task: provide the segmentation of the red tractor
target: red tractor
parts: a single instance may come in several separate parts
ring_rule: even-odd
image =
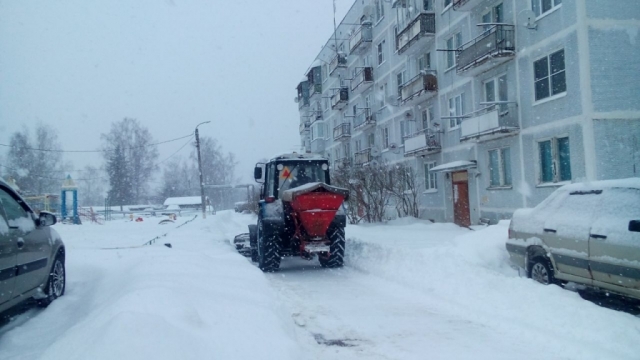
[[[253,174],[256,181],[263,184],[261,191],[257,225],[249,225],[249,241],[251,257],[265,273],[279,270],[281,259],[285,256],[298,256],[310,260],[317,254],[320,264],[324,267],[342,267],[345,248],[345,234],[346,216],[342,208],[343,201],[348,198],[348,190],[331,186],[328,160],[316,155],[294,153],[276,157],[265,164],[257,164]]]

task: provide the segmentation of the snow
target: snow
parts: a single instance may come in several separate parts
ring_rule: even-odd
[[[167,198],[164,203],[165,206],[170,205],[199,205],[202,203],[201,198],[200,196],[193,196],[189,197],[177,197]]]
[[[7,224],[11,227],[17,227],[21,232],[26,233],[33,231],[35,228],[35,223],[32,218],[27,217],[23,217],[21,218],[13,219],[9,219]]]
[[[314,261],[284,258],[280,273],[264,274],[232,248],[234,235],[248,231],[245,225],[256,222],[255,216],[223,211],[176,228],[188,218],[181,216],[157,245],[115,250],[100,249],[138,245],[168,230],[149,217],[140,223],[117,219],[102,225],[54,225],[67,245],[68,292],[45,310],[31,309],[0,328],[0,359],[203,359],[538,359],[542,357],[567,359],[637,359],[640,330],[637,317],[600,307],[556,286],[544,286],[519,276],[510,266],[505,246],[508,221],[474,231],[447,223],[432,223],[407,217],[383,224],[348,225],[345,269],[323,269]],[[172,249],[161,245],[171,243]]]
[[[461,169],[471,167],[475,167],[476,163],[468,161],[463,160],[460,160],[451,162],[443,164],[442,164],[431,169],[430,171],[444,171],[448,170]]]
[[[283,204],[281,199],[277,199],[272,203],[264,203],[264,219],[280,220],[284,219],[283,210]]]

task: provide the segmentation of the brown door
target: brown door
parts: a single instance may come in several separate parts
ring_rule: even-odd
[[[452,179],[454,210],[454,223],[458,225],[467,227],[471,225],[470,218],[469,198],[468,189],[468,171],[452,172]]]

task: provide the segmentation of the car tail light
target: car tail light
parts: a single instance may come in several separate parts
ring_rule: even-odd
[[[268,203],[273,203],[275,201],[275,197],[271,196],[269,196],[265,198],[265,202]]]

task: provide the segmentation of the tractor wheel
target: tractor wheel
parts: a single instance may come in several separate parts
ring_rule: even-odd
[[[264,229],[260,223],[258,226],[258,235],[257,239],[258,245],[258,258],[259,268],[264,272],[274,272],[278,270],[280,266],[281,257],[280,254],[280,245],[278,236],[268,231],[263,231]]]
[[[322,267],[335,268],[342,267],[344,263],[345,241],[345,232],[344,228],[340,227],[330,227],[328,231],[328,236],[331,243],[330,248],[329,254],[324,253],[319,255],[319,261]]]
[[[251,261],[254,262],[258,262],[257,236],[257,225],[249,225],[249,237],[250,249]]]

